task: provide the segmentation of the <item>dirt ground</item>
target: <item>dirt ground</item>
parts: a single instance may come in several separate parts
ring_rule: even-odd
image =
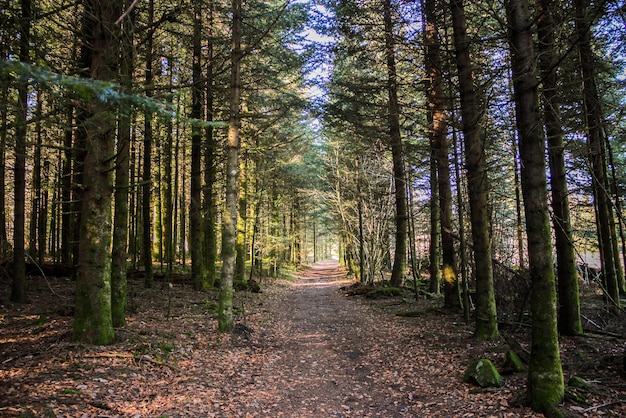
[[[489,358],[500,368],[508,347],[504,341],[480,342],[472,338],[472,324],[466,325],[460,317],[438,309],[442,301],[423,299],[415,301],[408,295],[373,301],[359,296],[348,297],[339,289],[352,283],[335,263],[318,263],[300,272],[297,280],[264,282],[262,294],[238,293],[236,302],[238,325],[233,334],[221,335],[216,332],[215,293],[196,292],[179,284],[146,290],[138,280],[130,283],[128,327],[117,330],[117,343],[103,347],[87,346],[70,342],[73,285],[69,279],[31,278],[29,292],[31,304],[17,305],[6,302],[9,282],[1,281],[0,326],[0,417],[456,417],[540,417],[524,406],[525,373],[505,375],[503,388],[484,390],[462,382],[464,370],[472,359]],[[584,378],[589,387],[570,391],[578,400],[568,399],[560,408],[568,417],[626,416],[626,378],[622,371],[624,339],[601,335],[561,339],[565,380],[575,375]],[[399,317],[395,313],[418,310],[422,314],[413,318]],[[515,336],[527,348],[523,332]]]

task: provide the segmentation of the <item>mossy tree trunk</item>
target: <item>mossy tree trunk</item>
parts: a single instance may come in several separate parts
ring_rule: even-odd
[[[241,77],[240,70],[242,55],[241,45],[242,19],[241,0],[232,0],[232,11],[233,15],[232,28],[230,98],[230,112],[227,144],[225,173],[226,181],[225,212],[223,218],[222,247],[222,267],[220,285],[218,315],[218,329],[223,332],[231,331],[234,327],[233,310],[233,281],[235,273],[237,229],[237,218],[239,163],[239,154],[240,142],[239,135],[240,125]]]
[[[465,150],[465,159],[467,170],[468,193],[474,253],[476,284],[476,313],[475,334],[478,338],[485,339],[495,338],[498,334],[498,330],[493,278],[492,252],[489,225],[487,202],[487,176],[483,133],[479,122],[483,114],[479,96],[474,83],[474,78],[470,56],[470,43],[467,33],[464,5],[462,0],[451,0],[451,9],[457,69],[459,78],[461,111]]]
[[[516,118],[520,141],[521,181],[528,241],[528,252],[531,280],[531,313],[532,317],[531,348],[528,377],[528,400],[531,407],[538,412],[550,413],[562,399],[564,394],[564,386],[558,340],[555,280],[553,262],[545,160],[545,141],[540,120],[538,89],[531,19],[527,0],[509,0],[506,4],[514,84],[514,98],[516,106]]]
[[[115,121],[112,110],[106,104],[93,99],[86,107],[87,118],[84,119],[85,143],[85,151],[78,266],[77,273],[75,305],[75,314],[72,337],[76,341],[93,344],[107,344],[112,342],[114,335],[111,310],[111,231],[112,217],[111,208],[113,187],[112,166],[114,161]],[[89,72],[92,79],[110,81],[116,78],[116,66],[118,58],[119,26],[114,23],[122,13],[122,2],[117,0],[86,0],[85,4],[83,33],[86,51],[90,64]]]
[[[560,124],[560,118],[558,95],[557,57],[554,45],[554,22],[552,17],[555,4],[550,0],[536,0],[536,7],[538,11],[537,22],[539,41],[537,45],[539,56],[539,67],[543,84],[542,92],[543,114],[548,144],[553,217],[557,263],[559,314],[559,331],[565,335],[576,335],[582,332],[578,278],[569,207],[569,196],[566,175],[563,134]]]

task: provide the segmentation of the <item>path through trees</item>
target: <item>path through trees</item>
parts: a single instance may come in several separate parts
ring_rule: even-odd
[[[142,279],[129,279],[129,314],[127,326],[119,331],[116,342],[108,346],[88,346],[71,342],[71,303],[74,287],[70,278],[31,278],[29,286],[33,304],[0,304],[0,416],[66,416],[181,417],[370,417],[463,416],[540,417],[522,405],[526,377],[524,373],[505,375],[505,386],[495,391],[483,391],[462,382],[464,369],[472,358],[488,357],[500,368],[506,345],[501,341],[477,341],[473,336],[473,326],[462,323],[460,315],[441,310],[439,299],[413,301],[409,295],[373,301],[362,297],[347,297],[339,288],[351,283],[336,263],[317,263],[300,272],[295,281],[280,280],[264,283],[261,295],[237,291],[234,304],[237,324],[233,333],[221,334],[216,331],[217,291],[194,291],[189,284],[175,283],[172,288],[157,285],[145,290]],[[619,342],[591,339],[580,341],[574,339],[562,341],[564,370],[594,380],[594,394],[588,399],[593,406],[625,398],[616,374],[617,359],[609,360],[603,354],[620,348]],[[626,406],[618,403],[601,409],[608,416],[624,416]],[[576,412],[585,408],[569,403],[563,406],[571,416],[585,416]],[[403,318],[395,313],[418,310],[419,317]],[[2,289],[11,285],[3,278]]]

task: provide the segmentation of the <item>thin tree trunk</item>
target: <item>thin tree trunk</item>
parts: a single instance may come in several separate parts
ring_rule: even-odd
[[[556,52],[554,46],[554,22],[552,18],[552,14],[555,4],[550,0],[536,0],[537,22],[539,41],[537,45],[539,57],[539,65],[542,81],[543,115],[549,148],[548,148],[554,229],[557,263],[558,293],[559,308],[558,325],[560,333],[566,335],[576,335],[582,333],[577,267],[570,217],[568,190],[566,176],[563,135],[560,123],[556,60]]]
[[[68,266],[72,261],[72,231],[73,229],[72,222],[74,218],[71,213],[72,207],[72,168],[73,154],[72,150],[74,129],[72,127],[74,123],[74,105],[68,104],[66,108],[66,118],[68,127],[65,128],[63,142],[64,147],[61,180],[61,229],[60,233],[61,237],[61,262]]]
[[[466,236],[465,229],[465,207],[462,186],[461,172],[462,156],[462,150],[457,151],[459,145],[457,139],[457,132],[455,129],[452,135],[454,154],[455,179],[457,179],[456,196],[458,212],[459,232],[460,240],[459,245],[462,285],[462,295],[464,318],[467,324],[470,320],[470,307],[469,284],[468,269]]]
[[[203,204],[205,216],[204,219],[204,246],[206,266],[207,283],[209,287],[213,287],[216,279],[217,243],[217,233],[216,229],[217,215],[217,205],[213,186],[216,181],[217,162],[216,161],[216,141],[214,137],[214,129],[211,125],[206,128],[204,170],[205,178]],[[208,23],[207,27],[209,31],[207,48],[208,62],[206,80],[206,106],[207,120],[213,121],[214,115],[214,101],[215,94],[213,41],[214,10],[215,6],[214,1],[210,0],[208,5],[209,13]]]
[[[429,250],[430,268],[429,291],[435,295],[439,295],[441,290],[441,266],[442,262],[441,245],[441,212],[439,206],[439,183],[437,179],[438,175],[434,145],[431,141],[430,154],[430,222],[430,239]]]
[[[127,252],[129,209],[130,163],[131,115],[131,108],[121,108],[119,114],[115,174],[114,207],[113,233],[111,275],[111,304],[112,322],[114,327],[122,327],[126,324],[127,286]],[[120,53],[120,84],[129,92],[132,88],[132,81],[134,70],[133,43],[133,11],[122,24],[122,33]],[[130,4],[125,4],[126,8]]]
[[[395,40],[393,29],[392,9],[391,0],[386,0],[384,4],[385,49],[387,72],[388,118],[393,167],[395,194],[396,217],[395,248],[393,266],[390,281],[392,286],[399,286],[403,283],[406,271],[408,218],[407,213],[407,204],[403,147],[400,128],[400,107],[397,95],[398,88],[395,55]]]
[[[38,233],[39,219],[42,199],[41,194],[42,191],[41,160],[42,134],[41,129],[42,99],[40,90],[36,94],[35,117],[36,121],[34,134],[35,138],[35,144],[33,152],[32,169],[32,186],[30,191],[31,197],[29,232],[28,256],[34,260],[38,258]]]
[[[154,282],[152,260],[152,190],[151,165],[153,138],[153,113],[149,110],[145,112],[143,161],[142,174],[142,198],[141,202],[142,216],[142,260],[145,272],[144,285],[147,288],[151,288]],[[145,75],[146,95],[150,98],[153,94],[153,34],[150,33],[146,41],[146,64]],[[148,5],[148,25],[152,25],[154,20],[154,0],[149,0]]]
[[[0,257],[5,258],[9,250],[9,246],[7,231],[6,192],[5,183],[6,185],[6,153],[7,141],[8,119],[8,106],[0,106],[0,181],[2,186],[0,188]],[[9,77],[6,75],[0,75],[0,103],[8,103],[9,87]],[[3,60],[8,58],[8,47],[4,29],[0,40],[0,56]]]
[[[225,212],[223,218],[222,249],[222,266],[219,297],[218,320],[218,329],[223,332],[230,331],[234,328],[233,313],[233,282],[235,271],[236,254],[238,186],[239,168],[239,157],[240,141],[239,137],[240,123],[241,77],[240,70],[242,55],[241,45],[242,25],[242,19],[241,0],[232,0],[232,11],[233,15],[232,28],[230,98],[230,110],[225,172],[226,182],[226,199]]]
[[[535,58],[529,7],[527,0],[510,0],[505,3],[508,20],[517,126],[520,140],[521,179],[527,234],[532,296],[531,303],[532,326],[531,335],[531,352],[530,356],[527,387],[529,404],[535,411],[551,414],[564,395],[564,386],[558,341],[556,295],[547,189],[545,158],[545,140],[539,120],[540,120],[537,76],[535,68]]]
[[[363,205],[363,196],[360,171],[360,160],[358,155],[355,162],[356,166],[355,169],[356,173],[357,193],[357,201],[359,237],[359,280],[361,283],[365,283],[369,281],[365,272],[365,252],[364,248],[365,244],[364,239]]]
[[[491,242],[489,232],[489,223],[487,209],[487,175],[484,148],[484,134],[481,129],[480,122],[482,113],[479,95],[474,85],[469,48],[470,44],[467,33],[463,0],[451,0],[451,8],[453,24],[455,48],[460,90],[461,111],[465,146],[470,214],[474,252],[476,283],[476,315],[475,334],[478,338],[485,339],[495,338],[498,334],[497,319],[493,278],[493,268],[491,254]]]
[[[244,282],[245,280],[246,251],[247,231],[248,194],[248,184],[249,180],[247,170],[248,162],[246,153],[245,151],[240,161],[240,188],[238,208],[237,227],[237,247],[236,251],[235,282]]]
[[[25,235],[26,163],[27,116],[28,100],[28,81],[20,80],[17,85],[18,95],[18,104],[16,113],[14,179],[15,186],[14,197],[13,278],[11,296],[11,301],[21,303],[26,302],[25,246]],[[30,59],[30,28],[32,16],[31,7],[31,0],[21,0],[20,43],[20,60],[26,64]]]
[[[610,200],[606,156],[604,125],[603,116],[596,81],[593,53],[591,45],[591,22],[588,16],[589,0],[574,0],[574,7],[576,30],[578,37],[578,43],[583,99],[584,117],[586,124],[589,156],[597,215],[599,245],[606,291],[605,295],[611,311],[618,315],[620,308],[618,277],[618,271],[621,267],[618,255],[614,251],[613,241],[615,236],[614,218]]]
[[[173,268],[174,258],[174,245],[173,224],[174,216],[173,212],[172,173],[172,154],[174,138],[173,133],[173,122],[170,118],[167,122],[167,137],[163,146],[162,166],[163,174],[161,185],[163,189],[162,192],[163,233],[164,261],[166,265],[166,281],[170,281]],[[170,102],[173,88],[173,76],[174,65],[173,60],[168,60],[169,80],[170,95],[168,95]]]
[[[191,137],[191,181],[189,218],[190,216],[190,246],[192,283],[195,290],[201,290],[206,287],[206,278],[204,268],[202,245],[203,241],[202,234],[202,228],[203,224],[201,207],[202,187],[201,153],[202,149],[202,130],[199,124],[193,123]],[[193,6],[194,10],[193,37],[192,94],[192,104],[191,117],[198,120],[202,119],[203,97],[203,89],[201,65],[202,45],[201,41],[202,15],[202,4],[201,0],[195,0]]]

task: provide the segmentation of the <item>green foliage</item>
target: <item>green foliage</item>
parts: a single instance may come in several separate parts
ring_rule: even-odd
[[[228,123],[222,122],[204,121],[185,117],[175,111],[174,106],[170,103],[164,103],[144,95],[125,92],[120,84],[87,78],[68,76],[50,71],[42,67],[34,66],[19,61],[1,59],[0,64],[0,76],[7,76],[17,80],[27,80],[32,84],[44,89],[61,91],[67,99],[80,99],[86,101],[97,101],[112,107],[127,111],[134,107],[153,113],[167,119],[177,118],[183,122],[204,127],[212,126],[217,127],[225,127]]]

